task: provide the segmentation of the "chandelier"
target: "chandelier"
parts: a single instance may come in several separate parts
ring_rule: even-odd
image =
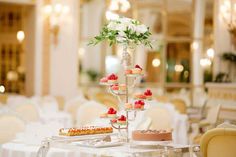
[[[223,0],[220,7],[220,13],[224,22],[226,23],[228,31],[233,35],[236,35],[236,1],[234,0]]]

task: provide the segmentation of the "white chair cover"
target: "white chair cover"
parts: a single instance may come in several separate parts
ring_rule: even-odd
[[[65,111],[69,113],[71,114],[69,115],[71,115],[74,122],[76,121],[76,118],[77,112],[80,106],[85,103],[89,101],[88,100],[81,96],[79,96],[66,102],[65,107]]]
[[[8,142],[13,139],[15,138],[16,133],[23,131],[25,127],[25,125],[24,121],[20,119],[20,118],[15,115],[11,114],[2,114],[0,117],[0,144]]]
[[[39,121],[39,113],[36,107],[37,106],[35,106],[31,104],[23,104],[21,105],[14,106],[16,107],[12,109],[14,110],[12,111],[15,111],[17,115],[21,117],[21,118],[27,122]]]
[[[145,113],[145,115],[146,117],[151,119],[151,121],[152,121],[150,126],[149,129],[158,129],[156,130],[163,129],[169,129],[173,128],[171,126],[171,116],[167,109],[161,108],[157,106],[156,107],[152,106],[153,107],[148,108]]]
[[[90,102],[85,103],[78,109],[77,114],[77,122],[76,126],[82,126],[90,124],[94,122],[100,115],[102,113],[106,112],[107,109],[101,104],[94,101],[88,101]]]

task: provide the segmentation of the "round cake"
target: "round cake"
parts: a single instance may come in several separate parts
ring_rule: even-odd
[[[132,132],[132,139],[136,141],[171,141],[172,139],[172,132],[164,130],[136,130]]]

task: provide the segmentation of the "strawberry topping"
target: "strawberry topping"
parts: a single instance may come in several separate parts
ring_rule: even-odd
[[[118,76],[114,74],[112,74],[107,77],[109,81],[110,80],[117,80],[118,78]]]
[[[142,69],[139,65],[135,65],[135,68],[139,68],[141,71]]]
[[[109,109],[107,113],[110,114],[116,114],[118,112],[113,108],[112,107],[110,108]]]
[[[144,101],[143,100],[139,100],[134,102],[136,103],[134,104],[139,104],[143,106],[144,105],[145,105]]]
[[[120,121],[126,121],[126,117],[123,115],[121,115],[120,118],[117,119]]]
[[[148,96],[152,96],[152,94],[151,90],[147,89],[144,93],[144,95]]]

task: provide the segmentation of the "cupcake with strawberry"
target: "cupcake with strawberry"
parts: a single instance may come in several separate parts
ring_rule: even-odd
[[[114,84],[117,83],[118,77],[117,75],[113,74],[112,74],[107,77],[108,81],[108,83]]]
[[[125,116],[123,115],[122,115],[117,119],[117,123],[121,125],[125,125],[127,122],[127,120]]]
[[[142,73],[142,69],[139,65],[135,65],[135,68],[132,69],[132,74],[141,74]]]
[[[144,93],[144,94],[148,100],[151,100],[152,98],[152,93],[150,89],[147,89]]]
[[[116,85],[112,85],[111,88],[111,89],[116,91],[119,90],[119,85],[115,84]]]
[[[115,109],[111,107],[111,109],[110,107],[107,113],[107,117],[110,118],[115,118],[116,116],[117,111]]]
[[[104,77],[100,79],[100,83],[107,83],[108,81],[107,77]]]
[[[134,109],[138,109],[143,110],[144,108],[145,103],[144,102],[143,100],[137,100],[139,101],[135,101],[134,108]]]

